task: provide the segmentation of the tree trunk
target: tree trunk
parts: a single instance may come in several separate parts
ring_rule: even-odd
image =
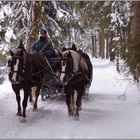
[[[105,49],[104,45],[105,47],[104,42],[104,33],[103,28],[99,34],[99,58],[100,56],[103,60],[104,58],[104,54]]]
[[[111,32],[110,37],[109,47],[110,61],[114,61],[115,59],[115,50],[113,44],[113,42],[114,32]]]
[[[110,58],[109,57],[109,38],[107,34],[106,39],[106,59]]]
[[[95,43],[96,39],[96,36],[91,35],[93,36],[91,36],[92,42],[92,57],[93,57],[97,58],[97,54],[96,45],[96,41]]]
[[[140,74],[139,76],[135,73],[138,73],[135,71],[138,71],[138,67],[140,66],[140,13],[139,15],[140,7],[140,2],[138,1],[134,1],[133,4],[132,9],[132,13],[133,11],[134,15],[135,16],[131,17],[131,28],[130,41],[128,58],[131,72],[134,74],[134,78],[137,79],[140,77]]]
[[[26,35],[26,48],[29,53],[30,51],[30,50],[34,41],[37,39],[39,32],[39,27],[41,24],[40,25],[41,15],[41,8],[42,10],[41,6],[41,2],[37,1],[39,2],[32,1],[28,3],[30,4],[30,9],[29,12],[30,10],[29,16],[30,14],[30,18],[28,23],[28,27]]]
[[[94,39],[94,47],[95,45],[94,49],[95,53],[95,58],[99,57],[98,56],[97,49],[96,40],[97,42],[96,36],[95,34]]]

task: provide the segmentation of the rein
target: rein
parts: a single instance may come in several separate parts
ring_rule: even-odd
[[[23,60],[24,59],[20,56],[13,56],[13,58],[15,58]]]
[[[46,70],[48,68],[45,68],[37,72],[32,74],[32,76],[35,76]]]
[[[11,71],[11,73],[18,73],[18,71]]]
[[[48,45],[50,42],[50,41],[45,45],[44,46],[39,52],[40,53],[42,53]]]
[[[45,59],[49,68],[45,67],[42,65],[40,65],[44,68],[43,69],[37,72],[32,74],[32,77],[36,76],[43,72],[47,70],[48,71],[54,75],[54,77],[58,77],[54,72],[46,57],[44,56]],[[37,83],[43,83],[43,81],[36,81],[32,79],[28,79],[31,81]]]

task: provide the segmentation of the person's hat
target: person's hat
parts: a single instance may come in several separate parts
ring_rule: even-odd
[[[40,30],[40,34],[45,34],[46,36],[47,32],[47,29],[45,27],[41,27]]]

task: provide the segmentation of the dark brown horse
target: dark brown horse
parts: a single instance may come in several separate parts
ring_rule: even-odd
[[[23,46],[22,42],[19,43],[21,44],[17,47],[15,52],[10,51],[11,58],[9,62],[8,61],[8,65],[10,68],[9,76],[9,80],[11,81],[12,88],[16,95],[17,105],[18,106],[17,110],[18,110],[17,114],[18,116],[22,116],[24,118],[23,121],[26,117],[26,110],[28,98],[31,93],[31,87],[36,86],[37,86],[35,101],[33,108],[35,110],[37,110],[37,102],[41,86],[44,81],[44,74],[47,72],[48,68],[48,64],[44,55],[42,54],[31,54],[27,53]],[[24,92],[24,96],[22,104],[23,109],[22,107],[21,109],[21,105],[20,101],[21,99],[20,95],[20,91],[22,88]]]

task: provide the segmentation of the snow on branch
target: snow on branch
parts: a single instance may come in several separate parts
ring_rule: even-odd
[[[63,18],[63,17],[67,19],[72,17],[72,15],[71,15],[66,11],[60,8],[58,8],[57,13],[57,17],[58,19]]]
[[[15,36],[13,31],[12,28],[8,27],[5,34],[5,39],[9,44],[11,40],[12,39],[16,39],[16,36]]]
[[[61,29],[58,24],[54,19],[49,16],[48,15],[48,20],[52,23],[53,27],[58,30],[61,31]]]

